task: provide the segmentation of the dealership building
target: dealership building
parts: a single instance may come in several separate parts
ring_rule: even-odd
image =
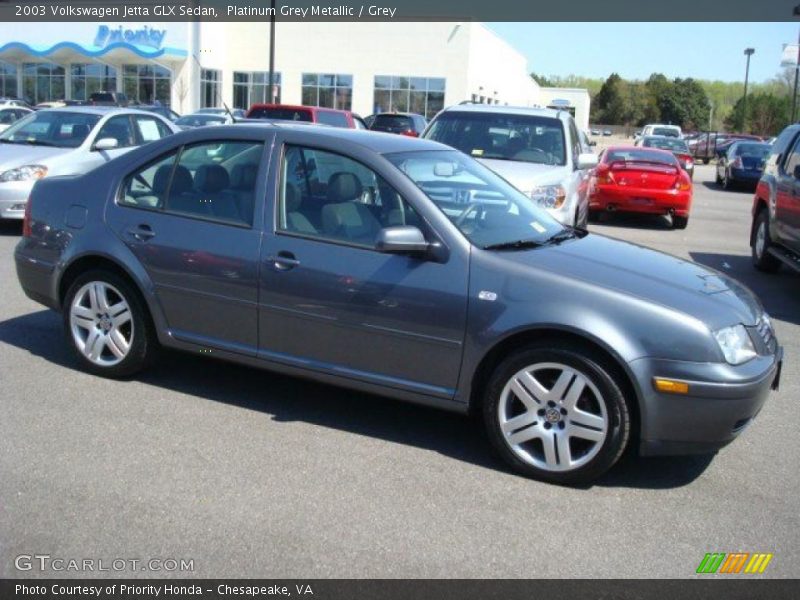
[[[16,96],[35,103],[65,98],[84,100],[94,91],[116,90],[141,103],[161,102],[184,114],[208,106],[249,107],[252,103],[272,101],[347,109],[365,116],[378,111],[416,112],[431,117],[444,107],[466,101],[497,105],[560,107],[573,113],[580,128],[589,128],[589,96],[585,89],[540,88],[529,76],[531,69],[525,57],[481,22],[276,22],[274,84],[269,86],[270,25],[267,21],[216,23],[29,23],[6,25],[8,32],[0,42],[0,96]]]

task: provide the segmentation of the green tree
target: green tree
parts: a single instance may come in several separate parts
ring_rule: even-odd
[[[623,122],[625,107],[625,97],[624,82],[620,76],[616,73],[612,73],[603,84],[595,99],[596,113],[595,120],[607,124],[620,124]]]
[[[659,103],[662,121],[678,125],[687,130],[705,128],[708,123],[710,111],[710,103],[703,87],[699,82],[691,78],[684,79],[676,78],[671,85],[659,99]]]
[[[533,80],[541,87],[560,87],[553,84],[551,80],[547,77],[533,72],[530,75]]]
[[[790,122],[791,100],[790,96],[759,92],[748,94],[746,105],[747,115],[744,114],[744,99],[740,98],[729,114],[724,124],[728,130],[740,132],[748,132],[764,136],[776,135]]]

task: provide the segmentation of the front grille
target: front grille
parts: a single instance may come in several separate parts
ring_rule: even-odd
[[[759,354],[774,354],[777,349],[777,341],[769,319],[763,314],[757,322],[754,329],[756,335],[750,337],[755,337],[754,342],[756,342],[757,350]]]

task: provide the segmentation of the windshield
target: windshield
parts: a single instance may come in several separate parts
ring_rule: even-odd
[[[624,149],[609,150],[606,155],[604,162],[610,164],[614,162],[646,162],[650,163],[654,162],[667,164],[673,167],[678,163],[672,154],[667,154],[657,150],[650,150],[643,148],[626,148]]]
[[[425,137],[448,145],[476,158],[495,159],[552,165],[566,165],[565,141],[563,130],[560,120],[554,118],[528,115],[462,112],[452,111],[441,114],[432,124]]]
[[[531,200],[493,172],[473,159],[458,152],[445,150],[397,153],[387,154],[387,158],[415,183],[473,244],[483,247],[519,241],[529,241],[542,244],[565,229],[544,210],[534,206]]]
[[[255,107],[249,113],[247,118],[284,120],[310,122],[312,121],[312,115],[310,110],[275,107]]]
[[[670,138],[662,137],[660,138],[646,138],[643,143],[643,146],[647,147],[651,147],[668,150],[674,152],[681,152],[688,153],[689,151],[688,146],[685,141],[675,138]]]
[[[187,115],[180,118],[175,121],[176,125],[180,126],[199,127],[207,125],[220,125],[225,123],[225,117],[211,114],[196,114],[192,115]]]
[[[100,119],[100,115],[75,112],[68,112],[53,110],[46,110],[31,114],[15,123],[0,135],[0,141],[13,143],[71,148],[75,148],[81,145]]]
[[[401,115],[378,115],[375,119],[372,126],[372,130],[390,132],[399,132],[413,129],[412,119],[410,117]]]
[[[676,129],[665,127],[657,127],[652,131],[653,135],[666,136],[670,137],[679,138],[681,133]]]
[[[767,144],[738,143],[735,149],[735,154],[744,158],[753,158],[762,159],[767,157],[771,150],[771,146]]]

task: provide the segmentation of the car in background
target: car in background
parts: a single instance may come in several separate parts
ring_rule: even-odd
[[[590,133],[594,136],[598,136],[601,135],[601,130],[597,129],[591,129]]]
[[[4,131],[15,122],[33,112],[31,109],[17,106],[0,106],[0,132]]]
[[[604,151],[591,179],[589,193],[589,204],[592,217],[598,216],[602,211],[650,214],[655,215],[671,215],[673,229],[685,229],[688,224],[692,200],[692,182],[672,152],[660,149],[637,146],[611,146]]]
[[[772,146],[764,168],[763,174],[757,185],[754,197],[752,211],[753,216],[750,237],[750,243],[753,263],[757,269],[767,272],[775,272],[784,264],[796,271],[800,271],[800,124],[792,124],[782,131]]]
[[[179,118],[173,123],[182,130],[208,126],[216,126],[230,124],[234,122],[229,115],[212,113],[193,113],[188,115],[184,115]]]
[[[356,123],[352,113],[348,111],[320,107],[296,105],[272,104],[253,104],[246,114],[246,118],[314,123],[343,128],[356,128]]]
[[[208,107],[206,108],[202,108],[196,111],[196,113],[207,114],[228,115],[232,115],[234,119],[246,118],[246,111],[242,109],[236,108],[230,109],[224,108],[217,108]]]
[[[709,164],[711,159],[718,158],[725,152],[731,144],[738,140],[761,142],[762,140],[759,136],[747,134],[710,132],[701,134],[696,138],[688,142],[692,154],[696,161],[701,160],[705,164]]]
[[[23,100],[16,98],[0,97],[0,107],[18,107],[30,109],[32,108],[30,104]]]
[[[127,95],[121,92],[111,91],[103,91],[91,93],[88,99],[88,104],[95,106],[111,106],[126,107],[131,103],[127,96]]]
[[[645,454],[712,453],[734,440],[758,414],[778,380],[783,355],[759,299],[732,277],[654,250],[563,226],[496,174],[467,155],[430,141],[327,127],[251,124],[190,130],[153,143],[78,177],[44,179],[35,185],[14,259],[20,284],[28,297],[61,313],[66,347],[75,366],[96,376],[125,379],[152,364],[160,346],[234,362],[450,410],[481,419],[493,448],[517,473],[561,484],[586,484],[610,469],[629,447]],[[110,390],[113,385],[84,376],[86,388]],[[39,333],[49,335],[50,319],[44,319]]]
[[[111,107],[95,107],[83,106],[36,111],[16,122],[0,134],[0,219],[22,219],[30,192],[37,180],[53,176],[82,174],[123,154],[138,146],[170,135],[178,130],[172,123],[158,115],[136,110]]]
[[[644,136],[637,141],[636,145],[643,147],[651,147],[669,151],[673,153],[681,166],[689,175],[690,179],[693,179],[694,167],[694,161],[690,150],[686,141],[678,138],[654,135],[652,136]]]
[[[566,225],[584,227],[588,221],[587,184],[590,170],[597,164],[596,154],[585,152],[578,129],[572,116],[566,111],[538,108],[495,106],[480,104],[464,104],[446,108],[434,117],[422,137],[448,145],[478,160],[502,176],[539,206],[548,210],[557,220]]]
[[[603,130],[602,135],[606,137],[608,137],[612,136],[613,132],[611,130],[607,129],[605,130]]]
[[[32,110],[42,110],[54,108],[61,108],[69,106],[80,106],[88,104],[84,100],[62,99],[45,102],[39,103],[32,107]]]
[[[369,130],[390,133],[405,135],[411,137],[419,137],[424,131],[428,123],[423,116],[415,113],[380,113],[375,115]]]
[[[655,135],[682,138],[682,131],[680,127],[676,125],[664,124],[648,124],[643,127],[640,137],[645,137]]]
[[[168,106],[162,105],[136,105],[135,109],[155,113],[173,122],[180,118],[180,115]]]
[[[743,141],[736,141],[730,145],[717,161],[716,168],[716,183],[720,185],[725,189],[729,189],[734,186],[744,184],[755,187],[763,174],[765,163],[771,151],[771,145],[766,143]]]

